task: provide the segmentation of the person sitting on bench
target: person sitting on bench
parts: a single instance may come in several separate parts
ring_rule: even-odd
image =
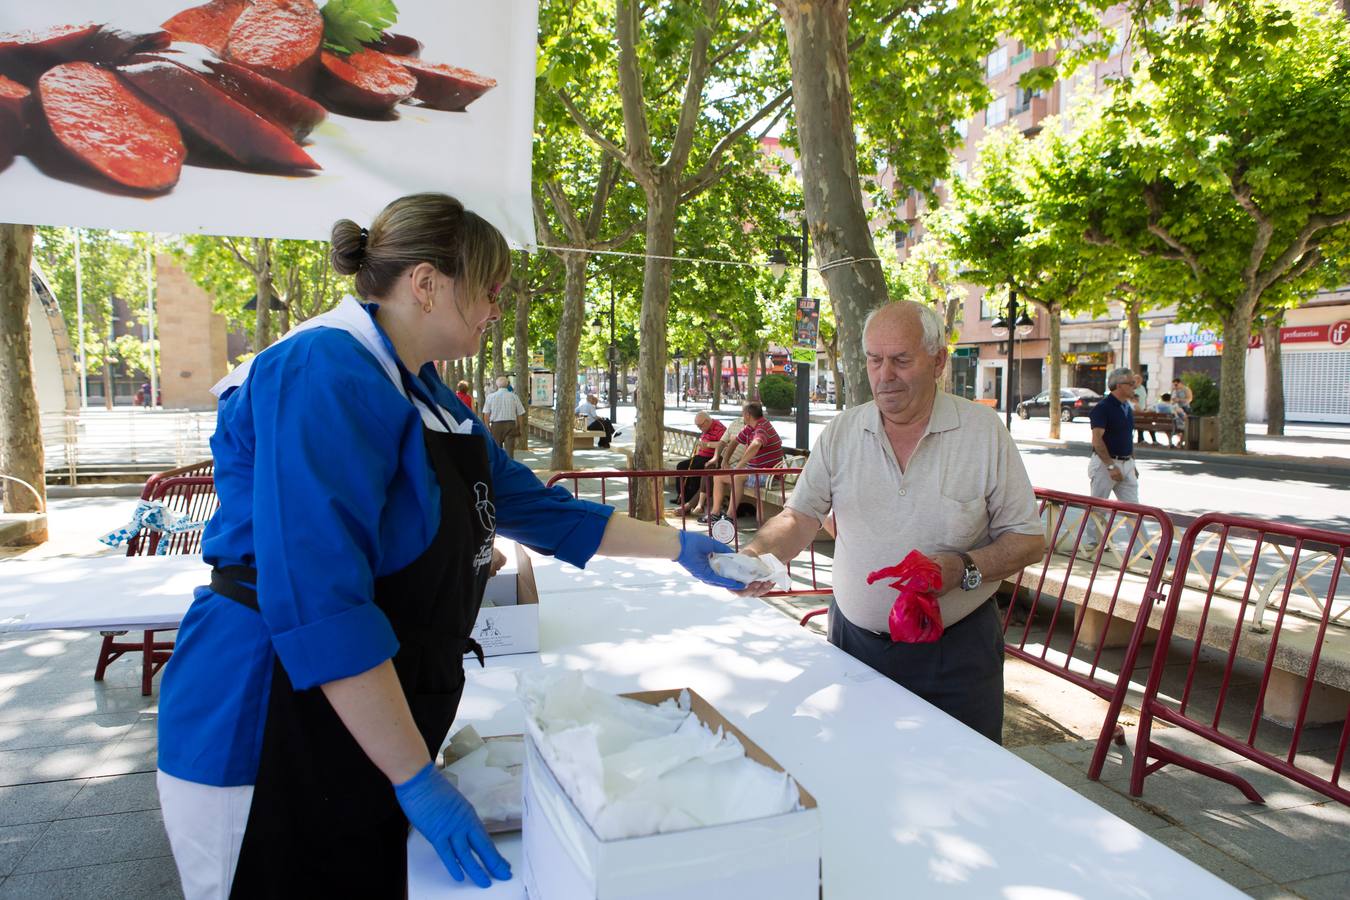
[[[727,430],[725,425],[701,410],[695,417],[695,423],[700,432],[697,448],[691,457],[678,463],[676,468],[682,470],[700,470],[713,463],[720,443]],[[704,478],[677,478],[677,493],[679,502],[677,513],[681,515],[702,512],[693,509],[693,505],[701,495]]]
[[[1186,414],[1179,404],[1174,403],[1171,393],[1162,393],[1159,401],[1153,408],[1154,412],[1171,415],[1174,423],[1174,434],[1183,435],[1185,431]],[[1173,446],[1173,434],[1168,434],[1169,447]],[[1156,444],[1156,433],[1150,431],[1150,435]]]
[[[586,430],[593,431],[602,431],[604,435],[597,444],[602,448],[610,448],[612,437],[621,433],[615,429],[610,419],[599,415],[597,407],[598,397],[593,394],[587,394],[583,402],[578,404],[575,410],[576,415],[585,415],[587,420]]]
[[[754,470],[771,469],[781,466],[783,455],[781,439],[770,421],[764,417],[762,404],[750,401],[743,406],[743,421],[745,425],[726,454],[725,460],[729,461],[736,444],[747,447],[739,464],[728,468],[742,468]],[[723,498],[730,492],[730,511],[735,514],[743,487],[756,487],[767,484],[771,474],[762,473],[731,476],[714,476],[713,495],[705,516],[699,518],[699,524],[706,524],[721,518],[731,518],[721,513]]]

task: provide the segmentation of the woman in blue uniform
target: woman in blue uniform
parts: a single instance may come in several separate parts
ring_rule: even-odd
[[[477,649],[470,635],[488,575],[495,530],[581,567],[594,554],[676,558],[695,578],[739,589],[710,571],[708,556],[730,549],[708,537],[612,516],[613,508],[574,499],[562,488],[546,489],[527,468],[507,458],[479,422],[438,378],[431,361],[475,354],[485,328],[500,315],[495,294],[509,273],[509,249],[496,229],[447,195],[423,194],[397,199],[366,229],[344,219],[332,229],[332,264],[341,275],[354,275],[358,295],[297,329],[216,386],[221,399],[212,446],[220,508],[206,529],[202,552],[213,568],[211,587],[198,589],[161,684],[158,786],[170,840],[187,897],[404,896],[406,829],[410,821],[436,848],[452,877],[482,885],[511,876],[473,810],[431,761],[452,724],[464,684],[463,654]]]

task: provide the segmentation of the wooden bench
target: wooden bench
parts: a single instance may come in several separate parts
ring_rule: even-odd
[[[542,440],[552,443],[554,436],[553,410],[546,407],[532,407],[527,411],[528,429],[529,434]],[[603,432],[585,430],[584,416],[575,416],[574,420],[573,449],[594,449]]]
[[[1169,413],[1146,411],[1134,412],[1134,420],[1136,432],[1141,435],[1148,431],[1152,443],[1157,444],[1157,433],[1162,433],[1168,436],[1168,447],[1173,446],[1172,437],[1179,433],[1174,416]]]

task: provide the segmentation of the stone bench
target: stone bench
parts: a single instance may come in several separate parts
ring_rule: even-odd
[[[530,435],[551,443],[554,439],[554,431],[553,410],[545,408],[541,409],[531,408],[527,413],[527,428]],[[584,426],[584,417],[576,416],[573,425],[580,425],[573,430],[573,449],[594,449],[603,432],[586,430]]]
[[[1093,578],[1095,554],[1080,555],[1070,570],[1069,545],[1052,554],[1040,593],[1050,605],[1062,590],[1066,602],[1073,605],[1080,647],[1095,652],[1099,635],[1104,635],[1103,648],[1125,647],[1139,615],[1151,560],[1142,557],[1152,542],[1136,547],[1133,559],[1123,560],[1109,542],[1102,552],[1102,561]],[[1226,581],[1220,579],[1204,623],[1203,646],[1227,655],[1242,616],[1236,656],[1263,668],[1268,657],[1287,569],[1278,567],[1258,577],[1243,599],[1248,580],[1240,574],[1251,556],[1248,548],[1236,549],[1230,544],[1224,547],[1234,575]],[[1321,622],[1311,616],[1315,611],[1296,585],[1317,562],[1305,558],[1289,603],[1308,605],[1307,616],[1289,612],[1283,618],[1263,708],[1264,718],[1289,728],[1297,719]],[[1350,703],[1350,626],[1330,622],[1319,655],[1306,721],[1309,726],[1343,721]],[[1209,555],[1202,561],[1193,556],[1174,628],[1174,638],[1193,642],[1200,633],[1205,593],[1214,559]],[[1153,604],[1145,644],[1154,644],[1166,604]],[[1042,563],[1027,568],[1021,593],[1028,598],[1041,580]],[[1164,596],[1170,595],[1176,572],[1166,574],[1159,589]],[[1178,537],[1189,522],[1186,517],[1173,517]],[[1203,538],[1196,545],[1198,554],[1212,551]],[[1110,603],[1119,583],[1114,611]],[[1263,561],[1273,551],[1263,550]]]

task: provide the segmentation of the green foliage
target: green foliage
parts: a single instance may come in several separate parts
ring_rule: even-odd
[[[151,235],[93,229],[76,229],[40,226],[35,230],[34,255],[58,301],[73,349],[79,343],[75,249],[77,232],[80,240],[80,266],[83,298],[84,338],[90,375],[102,371],[104,357],[145,370],[148,365],[148,344],[131,334],[112,340],[113,297],[121,298],[129,302],[136,324],[143,324],[148,317],[146,252],[151,242]]]
[[[363,44],[377,40],[383,32],[397,22],[398,10],[393,0],[329,0],[321,10],[324,20],[324,47],[332,51],[343,54],[357,53]]]
[[[794,406],[796,390],[795,381],[787,376],[779,374],[770,374],[765,376],[760,380],[758,388],[761,401],[765,409],[780,410],[791,410]]]
[[[1220,392],[1218,387],[1208,375],[1196,371],[1182,374],[1182,381],[1190,390],[1192,394],[1192,400],[1190,404],[1191,415],[1196,417],[1217,415],[1220,407]]]

